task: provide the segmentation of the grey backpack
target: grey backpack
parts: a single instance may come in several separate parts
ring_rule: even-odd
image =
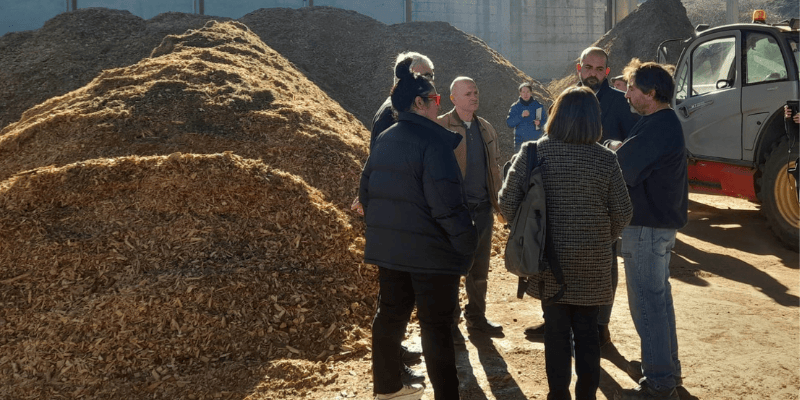
[[[538,161],[536,144],[532,144],[527,147],[527,165],[526,178],[523,182],[527,185],[523,199],[510,226],[510,231],[505,251],[505,266],[508,271],[520,277],[520,289],[527,286],[526,278],[539,274],[547,269],[543,261],[547,257],[549,267],[561,288],[559,292],[550,300],[544,299],[543,292],[543,280],[540,280],[539,290],[546,305],[553,303],[562,297],[566,287],[564,283],[563,274],[554,251],[546,252],[545,248],[553,248],[553,243],[548,231],[546,203],[542,174],[544,166]],[[517,297],[522,297],[519,289]]]

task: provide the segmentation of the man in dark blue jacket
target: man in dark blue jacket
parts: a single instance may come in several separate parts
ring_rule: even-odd
[[[587,86],[595,92],[601,107],[601,121],[603,129],[601,143],[608,140],[622,141],[627,138],[632,128],[639,119],[638,114],[632,113],[623,93],[609,86],[607,78],[610,71],[608,64],[608,55],[604,50],[598,47],[589,47],[582,52],[579,62],[576,67],[581,81],[579,85]],[[601,347],[611,342],[609,326],[613,304],[601,306],[598,316],[598,325]],[[612,287],[615,294],[618,280],[617,242],[612,245]]]
[[[617,147],[617,156],[633,205],[633,216],[629,226],[624,229],[622,236],[622,247],[631,315],[641,341],[641,363],[639,369],[629,371],[632,377],[639,378],[639,387],[623,391],[617,400],[657,399],[679,400],[675,387],[682,382],[669,269],[670,255],[676,239],[677,231],[688,222],[688,196],[687,157],[681,124],[670,103],[675,85],[670,73],[660,65],[652,62],[642,63],[636,58],[624,69],[629,87],[625,96],[633,110],[642,116],[622,145],[612,144],[612,148]]]
[[[580,79],[578,86],[586,86],[594,91],[601,106],[601,118],[603,130],[603,135],[601,141],[610,140],[624,141],[631,129],[639,119],[638,115],[631,112],[623,93],[611,87],[606,79],[611,69],[607,67],[608,55],[604,50],[598,47],[589,47],[581,53],[580,61],[576,66],[578,75]]]

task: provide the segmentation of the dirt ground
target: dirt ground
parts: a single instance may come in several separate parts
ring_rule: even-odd
[[[680,399],[797,399],[800,392],[800,328],[798,316],[800,277],[798,273],[798,254],[784,248],[770,232],[756,205],[740,199],[698,194],[690,194],[690,223],[679,232],[671,263],[672,284],[685,386],[679,388]],[[527,297],[521,301],[515,298],[516,279],[503,271],[502,258],[495,257],[492,261],[488,302],[489,318],[504,325],[506,337],[494,339],[470,335],[467,344],[457,352],[462,400],[506,400],[545,399],[547,395],[543,343],[525,339],[523,328],[542,321],[538,300]],[[630,317],[624,275],[622,271],[610,327],[613,344],[604,348],[598,400],[611,399],[616,391],[636,386],[624,371],[628,362],[640,359],[639,341]],[[370,399],[372,391],[370,360],[368,356],[362,359],[337,364],[333,369],[339,374],[335,382],[295,397],[282,392],[284,399]],[[419,347],[419,325],[409,326],[408,342]],[[428,380],[424,400],[434,399]],[[272,398],[268,392],[249,398],[260,399]],[[417,372],[425,372],[424,362],[414,367]]]

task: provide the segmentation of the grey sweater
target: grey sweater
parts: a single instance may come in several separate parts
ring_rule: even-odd
[[[544,165],[543,181],[546,195],[547,213],[556,253],[563,271],[567,287],[564,295],[558,303],[585,306],[611,304],[613,300],[611,281],[611,245],[631,219],[632,207],[616,156],[612,151],[598,144],[584,145],[569,144],[544,137],[538,141],[525,143],[518,154],[512,158],[512,164],[499,196],[500,209],[508,221],[512,221],[524,196],[525,184],[524,180],[528,162],[526,158],[527,146],[536,144],[538,156]],[[538,288],[540,279],[545,281],[544,295],[549,298],[557,292],[558,286],[551,271],[547,270],[532,278],[527,293],[537,298],[541,298]]]

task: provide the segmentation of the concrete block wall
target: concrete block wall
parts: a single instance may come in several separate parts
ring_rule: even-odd
[[[599,0],[414,0],[412,6],[412,20],[417,21],[445,21],[466,32],[477,36],[508,59],[516,66],[534,78],[545,80],[562,76],[566,65],[577,58],[581,51],[605,34],[606,18],[606,1]]]
[[[605,33],[605,11],[607,0],[412,0],[412,21],[445,21],[462,30],[480,38],[530,76],[544,81],[562,76],[566,65],[578,57],[581,51]],[[61,0],[42,0],[8,1],[0,0],[0,35],[10,31],[37,29],[48,19],[65,10],[65,2]],[[405,0],[314,0],[314,6],[331,6],[354,10],[388,24],[405,22]],[[78,0],[78,8],[101,7],[125,9],[143,18],[151,18],[159,13],[169,11],[192,12],[192,1],[181,0]],[[205,0],[205,14],[210,15],[237,18],[261,7],[280,7],[299,8],[308,4],[308,0]],[[613,0],[617,6],[635,4],[636,0]]]

